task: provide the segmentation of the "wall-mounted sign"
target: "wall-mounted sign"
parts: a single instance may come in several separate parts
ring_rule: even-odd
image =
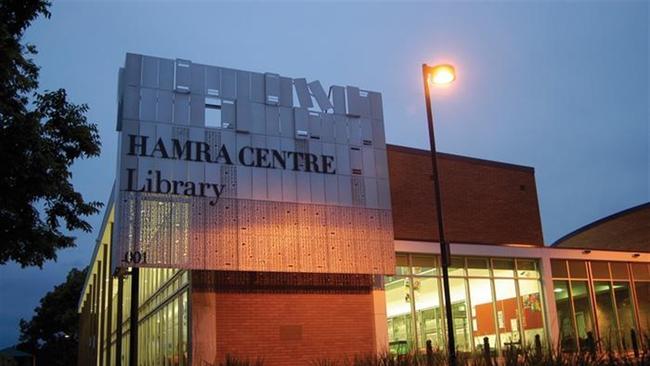
[[[331,86],[327,93],[319,82],[196,64],[186,60],[171,60],[127,53],[125,68],[120,71],[118,189],[113,263],[117,266],[169,267],[193,269],[349,273],[391,273],[394,268],[393,237],[381,94],[352,87]]]

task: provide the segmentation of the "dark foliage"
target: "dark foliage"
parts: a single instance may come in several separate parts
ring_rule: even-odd
[[[77,361],[79,319],[77,311],[78,300],[86,277],[87,268],[80,271],[75,268],[69,272],[65,282],[57,286],[40,300],[40,305],[35,310],[35,314],[31,320],[27,321],[21,319],[20,324],[21,332],[19,349],[32,354],[36,356],[37,365],[75,365]]]
[[[86,202],[80,193],[76,191],[70,181],[71,177],[70,167],[76,159],[97,156],[100,151],[100,142],[96,125],[87,121],[85,116],[88,106],[69,103],[65,89],[37,93],[39,69],[30,57],[36,53],[35,45],[21,44],[23,33],[35,18],[42,16],[49,18],[49,2],[42,0],[0,0],[0,209],[0,265],[13,260],[24,266],[41,266],[47,260],[56,260],[56,250],[75,246],[75,237],[63,234],[62,229],[90,231],[92,227],[82,217],[97,213],[102,204],[98,202]]]

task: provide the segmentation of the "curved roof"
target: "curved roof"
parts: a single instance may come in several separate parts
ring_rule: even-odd
[[[552,246],[557,247],[578,248],[609,249],[650,252],[650,202],[642,204],[616,213],[593,222],[578,229],[557,240]]]

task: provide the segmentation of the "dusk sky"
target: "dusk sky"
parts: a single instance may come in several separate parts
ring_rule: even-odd
[[[117,137],[116,124],[117,74],[127,51],[168,58],[183,58],[199,63],[320,80],[323,85],[352,85],[383,93],[387,141],[396,144],[428,149],[420,64],[452,63],[457,67],[458,80],[448,88],[432,90],[439,151],[534,167],[545,243],[550,244],[560,237],[599,218],[650,200],[649,6],[647,1],[571,2],[354,2],[350,3],[288,2],[138,2],[54,1],[51,20],[38,19],[28,31],[24,39],[38,46],[37,64],[41,66],[41,89],[65,88],[73,102],[89,104],[89,119],[98,124],[103,144],[101,158],[77,162],[72,181],[87,200],[107,201],[115,174]],[[17,342],[19,318],[29,319],[40,298],[55,285],[63,281],[69,269],[89,264],[97,233],[78,233],[78,247],[60,252],[58,261],[38,268],[22,269],[14,264],[0,266],[0,349]],[[88,219],[96,229],[101,224],[101,214]]]

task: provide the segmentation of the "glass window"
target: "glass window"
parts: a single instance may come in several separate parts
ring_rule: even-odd
[[[489,270],[489,260],[485,258],[467,258],[467,266],[468,276],[477,276],[486,277],[490,275]]]
[[[576,352],[576,343],[573,319],[573,313],[570,300],[569,287],[569,282],[565,280],[553,280],[554,288],[554,293],[560,337],[560,343],[562,351],[567,352]]]
[[[589,336],[596,338],[594,331],[591,300],[587,281],[571,281],[571,290],[573,303],[574,307],[576,328],[577,328],[577,334],[580,350],[586,350],[589,348],[588,343]]]
[[[635,282],[635,286],[640,325],[638,326],[642,331],[638,334],[643,334],[650,337],[650,282]]]
[[[523,278],[539,278],[540,275],[536,260],[531,260],[517,259],[516,261],[517,265],[518,277]]]
[[[514,277],[514,259],[493,259],[493,273],[495,277]]]
[[[571,260],[569,261],[568,261],[570,276],[572,278],[587,278],[586,262],[582,261]]]
[[[551,266],[552,276],[555,278],[568,278],[568,273],[565,260],[560,260],[552,259],[551,262]]]
[[[411,304],[412,300],[410,279],[407,277],[396,277],[390,278],[393,280],[385,282],[385,291],[387,311],[388,334],[390,351],[396,353],[407,353],[414,348],[414,344],[415,338],[413,330],[413,321],[411,315]]]
[[[396,276],[406,275],[410,274],[408,260],[408,256],[405,254],[397,254],[396,257],[396,268],[395,272]]]
[[[623,262],[610,262],[611,274],[613,279],[625,280],[629,280],[629,276],[627,267],[627,263]]]
[[[434,349],[440,349],[444,348],[444,344],[442,318],[441,302],[438,285],[438,278],[433,277],[429,278],[418,278],[414,280],[413,290],[415,301],[416,319],[416,323],[418,338],[418,348],[425,349],[427,340],[431,340]]]
[[[594,287],[596,302],[596,308],[600,337],[606,350],[616,350],[618,342],[618,334],[617,329],[616,314],[612,298],[611,285],[609,281],[594,281]]]
[[[436,266],[436,257],[432,256],[426,256],[414,255],[412,257],[413,275],[425,275],[430,276],[437,275]]]
[[[520,305],[522,313],[521,320],[521,327],[524,333],[524,338],[528,346],[534,346],[537,337],[540,343],[545,344],[546,338],[544,330],[544,320],[542,300],[540,284],[538,280],[520,279],[519,282]]]
[[[484,343],[484,338],[487,337],[492,351],[496,350],[497,342],[494,307],[494,303],[492,295],[491,281],[488,279],[469,279],[469,285],[471,308],[471,316],[473,335],[473,341],[476,349],[482,351]]]
[[[631,265],[634,278],[637,280],[650,280],[650,267],[648,264],[642,263],[632,263]]]
[[[622,342],[623,349],[631,350],[631,330],[636,330],[633,312],[634,312],[629,284],[628,282],[614,282],[613,287],[619,323],[620,323],[619,329],[621,342]]]
[[[449,266],[448,272],[449,276],[463,276],[465,275],[464,266],[465,268],[464,262],[464,258],[462,257],[451,257],[451,262]]]
[[[609,268],[609,264],[606,262],[591,262],[591,266],[592,274],[593,278],[600,279],[608,279],[612,277],[610,277]]]
[[[496,305],[497,325],[499,330],[502,349],[506,349],[510,347],[517,347],[521,346],[520,326],[519,322],[517,298],[515,283],[514,279],[494,279],[496,298]]]
[[[458,350],[467,352],[471,351],[471,340],[467,315],[468,307],[466,296],[465,279],[453,278],[449,280],[450,284],[450,292],[452,307],[452,313],[456,346]]]

